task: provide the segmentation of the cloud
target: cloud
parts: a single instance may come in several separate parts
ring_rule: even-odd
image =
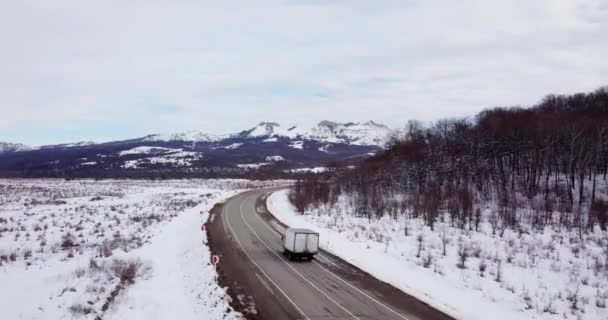
[[[258,1],[115,0],[93,1],[59,0],[52,3],[41,1],[6,1],[0,4],[0,140],[20,141],[35,144],[83,140],[119,139],[151,133],[197,129],[213,132],[229,132],[250,126],[261,120],[308,124],[323,119],[358,121],[370,118],[399,127],[409,119],[431,120],[443,117],[472,115],[483,108],[498,105],[527,105],[539,101],[544,94],[587,91],[606,84],[608,45],[608,6],[597,0],[531,1],[381,1],[262,0]],[[113,131],[103,134],[91,128],[111,127]],[[74,128],[69,135],[55,134],[65,127]]]

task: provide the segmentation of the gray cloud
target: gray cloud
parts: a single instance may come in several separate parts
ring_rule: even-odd
[[[278,0],[248,1],[168,1],[116,0],[94,1],[61,0],[57,1],[3,1],[0,8],[0,140],[22,141],[33,144],[63,142],[64,136],[53,135],[53,128],[70,127],[75,141],[123,138],[150,133],[198,129],[213,132],[227,132],[249,126],[261,120],[308,124],[325,118],[348,121],[375,119],[399,127],[409,119],[431,120],[443,117],[472,115],[485,107],[536,103],[546,93],[566,93],[592,90],[606,83],[608,47],[608,8],[605,2],[589,0],[539,1],[288,1]],[[101,136],[98,129],[106,125],[113,130]],[[153,112],[160,105],[172,112]],[[152,107],[142,110],[142,101],[149,102]]]

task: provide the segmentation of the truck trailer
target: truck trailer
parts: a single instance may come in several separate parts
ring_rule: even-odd
[[[290,260],[300,259],[313,260],[314,255],[318,253],[319,239],[319,235],[318,233],[308,229],[296,228],[287,228],[283,237],[283,254]]]

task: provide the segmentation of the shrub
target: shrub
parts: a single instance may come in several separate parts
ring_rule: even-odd
[[[81,315],[85,315],[89,314],[93,311],[91,307],[77,303],[69,307],[69,311],[75,316]]]
[[[496,282],[502,282],[502,262],[499,258],[497,261],[497,267],[495,279]]]
[[[424,268],[428,268],[432,265],[433,257],[431,253],[428,253],[423,259],[423,266]]]
[[[62,236],[62,240],[61,245],[62,249],[68,249],[74,246],[75,246],[74,239],[74,238],[71,233],[70,234],[69,232]]]
[[[142,264],[140,260],[125,260],[115,259],[112,263],[111,269],[114,275],[120,279],[122,283],[129,284],[133,284],[138,271]]]
[[[104,241],[98,248],[98,256],[106,258],[111,256],[112,254],[112,247],[110,242],[106,241]]]
[[[595,303],[598,308],[604,309],[607,307],[608,295],[608,290],[602,290],[598,289],[596,293],[596,303]]]
[[[481,277],[485,277],[485,272],[487,268],[487,264],[485,260],[481,260],[479,263],[479,272]]]
[[[465,245],[461,242],[458,247],[458,260],[457,267],[461,269],[465,269],[466,267],[466,261],[469,255],[468,250]]]

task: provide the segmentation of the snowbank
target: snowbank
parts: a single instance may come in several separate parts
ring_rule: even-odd
[[[224,200],[238,192],[233,191],[223,193],[213,201],[198,206],[185,212],[175,219],[153,238],[150,244],[131,253],[152,266],[152,274],[147,278],[138,281],[123,294],[117,298],[116,302],[104,319],[178,319],[182,320],[217,319],[238,319],[239,315],[231,309],[226,298],[225,291],[216,284],[215,279],[216,273],[210,262],[210,252],[206,242],[207,238],[206,233],[200,231],[201,224],[207,220],[209,207],[218,200]]]

